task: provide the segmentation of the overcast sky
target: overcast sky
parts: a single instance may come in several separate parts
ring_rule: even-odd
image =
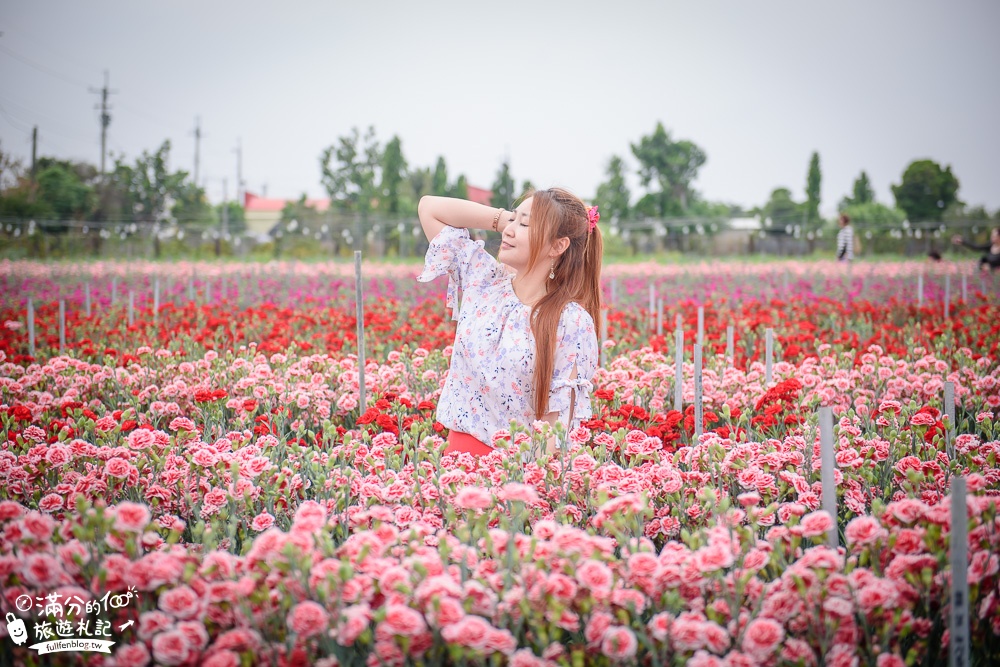
[[[764,203],[773,187],[786,186],[803,199],[809,154],[819,150],[822,169],[822,211],[830,215],[862,169],[868,171],[880,202],[893,203],[890,187],[912,159],[929,158],[951,166],[961,183],[961,200],[1000,209],[1000,2],[989,0],[774,2],[376,2],[140,2],[5,0],[0,6],[0,136],[3,149],[30,159],[30,127],[39,125],[40,154],[100,162],[98,95],[106,68],[114,91],[108,149],[131,159],[171,139],[171,167],[193,170],[195,116],[202,117],[201,176],[212,200],[221,198],[223,177],[235,191],[237,141],[241,138],[246,189],[279,197],[326,196],[320,182],[319,153],[354,126],[374,125],[382,142],[398,134],[410,166],[428,166],[443,154],[452,178],[463,172],[473,185],[490,188],[503,156],[509,156],[514,177],[541,186],[562,185],[585,197],[593,194],[613,153],[637,167],[629,146],[662,121],[673,137],[695,141],[709,156],[694,186],[705,198],[750,206]]]

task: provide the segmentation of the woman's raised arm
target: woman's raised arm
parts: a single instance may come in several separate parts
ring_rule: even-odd
[[[496,231],[502,232],[513,218],[513,213],[500,208],[491,207],[462,199],[438,196],[427,195],[420,198],[418,206],[418,216],[428,241],[432,241],[445,226],[470,229],[493,230],[496,221]]]

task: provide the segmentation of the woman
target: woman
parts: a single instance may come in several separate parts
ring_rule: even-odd
[[[841,212],[839,219],[840,229],[837,236],[837,260],[849,262],[853,261],[855,252],[854,233],[849,216]]]
[[[982,271],[988,267],[991,271],[1000,268],[1000,227],[996,227],[991,231],[990,238],[990,243],[985,245],[976,245],[968,243],[960,235],[953,236],[952,241],[955,245],[961,245],[973,250],[982,251],[986,253],[980,258],[979,267]]]
[[[598,364],[598,332],[601,314],[600,276],[603,246],[596,207],[590,209],[577,197],[564,190],[555,188],[532,193],[512,212],[454,198],[426,196],[419,201],[418,216],[430,244],[419,281],[424,282],[448,274],[447,302],[458,322],[450,369],[438,403],[437,419],[451,430],[445,453],[489,454],[494,432],[509,429],[511,420],[530,427],[538,419],[571,429],[591,416],[590,394],[592,377]],[[485,251],[483,241],[471,241],[468,229],[495,230],[503,236],[497,259]],[[458,289],[463,290],[460,309],[456,300]]]

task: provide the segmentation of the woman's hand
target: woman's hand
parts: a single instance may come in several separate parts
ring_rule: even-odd
[[[497,231],[502,235],[507,226],[514,223],[516,216],[514,212],[503,209],[500,214],[497,225]]]

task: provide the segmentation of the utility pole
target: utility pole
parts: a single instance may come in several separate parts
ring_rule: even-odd
[[[31,166],[30,177],[31,175],[31,182],[35,182],[36,172],[37,143],[37,138],[38,130],[37,126],[34,125],[32,135],[32,143]]]
[[[119,91],[109,90],[109,73],[105,69],[105,83],[101,90],[90,89],[90,93],[101,94],[101,102],[100,107],[96,107],[101,109],[101,155],[100,172],[103,177],[105,173],[106,147],[106,137],[107,129],[111,121],[111,117],[109,113],[108,98],[109,94],[115,94]]]
[[[196,123],[193,133],[195,140],[194,170],[193,173],[194,184],[197,188],[199,182],[200,144],[200,140],[202,136],[200,128],[200,117],[196,117]]]
[[[216,234],[215,249],[216,258],[221,256],[222,242],[224,236],[227,232],[228,228],[228,186],[227,179],[223,177],[223,194],[220,221],[220,231]]]
[[[242,175],[242,151],[241,138],[238,138],[237,146],[234,150],[237,156],[237,168],[236,191],[236,200],[239,205],[243,206],[242,188],[243,184]]]

